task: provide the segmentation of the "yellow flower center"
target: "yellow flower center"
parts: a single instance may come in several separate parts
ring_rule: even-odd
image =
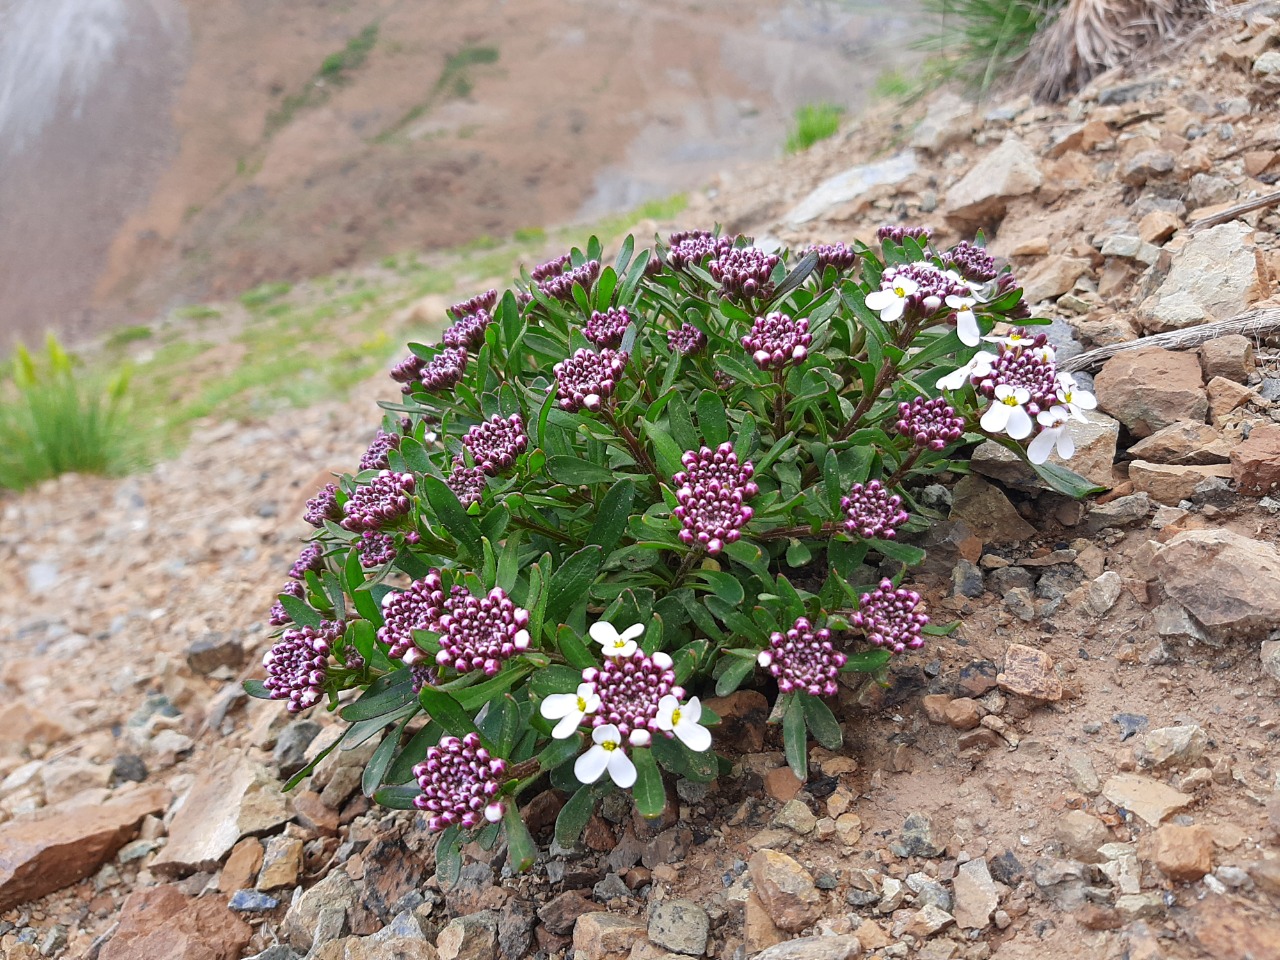
[[[672,717],[672,722],[673,726],[679,725],[681,718],[681,710],[677,708],[673,710]]]
[[[1019,406],[1016,396],[1011,394],[1003,399],[1002,401],[1005,405],[1014,406]]]
[[[893,288],[895,295],[901,298],[905,298],[907,294],[904,287],[898,286]]]
[[[583,697],[579,696],[577,699],[577,708],[579,712],[585,713],[587,708],[587,703]]]
[[[605,751],[610,752],[614,751],[619,747],[619,743],[614,741],[603,741],[600,745]]]

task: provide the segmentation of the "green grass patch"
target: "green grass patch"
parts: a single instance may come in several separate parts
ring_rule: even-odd
[[[203,304],[195,304],[174,309],[173,315],[178,319],[191,320],[214,319],[222,317],[221,311],[211,306]]]
[[[474,86],[471,71],[472,67],[495,64],[500,57],[497,47],[470,45],[450,55],[447,59],[433,91],[434,97],[446,99],[460,99],[469,96]]]
[[[837,132],[844,108],[838,104],[828,103],[804,104],[796,110],[792,129],[787,138],[785,148],[787,153],[796,153],[805,151],[818,142],[832,136]]]
[[[108,337],[105,344],[108,349],[118,349],[132,343],[149,339],[154,336],[154,332],[150,327],[143,325],[136,325],[120,328],[113,331]]]
[[[1021,60],[1038,30],[1061,4],[1059,0],[925,0],[925,9],[932,16],[933,30],[916,45],[931,52],[949,79],[960,80],[979,92],[985,92],[998,80],[1012,71]]]
[[[352,74],[363,65],[378,39],[379,27],[376,23],[367,26],[358,34],[350,39],[342,49],[331,54],[323,60],[316,73],[307,83],[301,91],[286,96],[277,108],[269,113],[266,120],[265,136],[269,137],[292,121],[293,117],[301,110],[315,107],[327,101],[333,89],[338,88],[350,82]]]
[[[247,308],[252,309],[264,306],[288,294],[292,289],[292,285],[285,282],[263,283],[242,294],[239,299],[241,304]]]

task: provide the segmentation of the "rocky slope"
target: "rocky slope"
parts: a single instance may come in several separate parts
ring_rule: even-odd
[[[375,811],[359,793],[360,750],[331,755],[304,789],[284,796],[278,782],[338,734],[325,715],[297,719],[238,692],[265,647],[264,610],[304,531],[300,507],[330,470],[350,466],[370,436],[382,379],[351,400],[244,426],[210,424],[181,458],[125,482],[69,477],[5,503],[0,568],[12,598],[1,613],[0,951],[8,957],[512,960],[529,956],[599,960],[846,958],[1268,958],[1280,956],[1280,639],[1280,519],[1280,356],[1263,339],[1220,337],[1181,351],[1140,344],[1095,367],[1100,407],[1076,466],[1113,490],[1084,506],[1039,489],[1013,464],[983,452],[974,475],[933,493],[952,517],[929,534],[928,603],[962,620],[958,632],[895,664],[891,685],[842,691],[847,748],[838,757],[815,748],[810,782],[791,777],[758,692],[716,703],[737,746],[735,775],[708,786],[682,783],[671,819],[650,825],[607,803],[576,850],[556,850],[527,877],[510,877],[495,854],[474,848],[457,884],[441,889],[429,838],[412,815]],[[1061,355],[1266,310],[1280,266],[1273,206],[1200,224],[1236,202],[1268,195],[1280,169],[1269,67],[1280,52],[1280,28],[1257,6],[1138,77],[1110,77],[1059,110],[1014,101],[976,110],[952,99],[874,114],[804,157],[716,185],[688,215],[790,242],[869,236],[881,221],[927,221],[952,238],[982,226],[1054,323]],[[533,797],[527,818],[546,833],[562,796]]]

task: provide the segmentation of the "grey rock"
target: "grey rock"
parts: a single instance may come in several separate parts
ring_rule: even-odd
[[[264,951],[251,957],[246,958],[246,960],[302,960],[302,956],[288,946],[282,944],[278,944],[268,948]]]
[[[915,895],[917,905],[929,904],[948,912],[952,910],[952,896],[942,884],[923,873],[915,873],[908,876],[905,881],[907,886]]]
[[[855,935],[834,935],[799,938],[769,947],[754,956],[753,960],[854,960],[862,955],[861,945]]]
[[[929,858],[941,856],[944,850],[934,839],[932,821],[927,815],[916,813],[907,815],[897,841],[890,848],[897,856],[904,857],[915,856]]]
[[[1262,642],[1260,649],[1260,656],[1264,672],[1273,679],[1280,683],[1280,639]]]
[[[595,884],[592,891],[594,899],[602,903],[607,903],[611,900],[619,898],[628,899],[632,897],[632,893],[620,876],[616,873],[609,873],[600,881]]]
[[[1267,79],[1272,80],[1280,77],[1280,51],[1274,50],[1268,50],[1260,55],[1254,62],[1252,69],[1254,73]]]
[[[994,590],[1004,596],[1011,590],[1016,589],[1033,590],[1035,586],[1035,579],[1031,571],[1023,566],[1010,566],[996,569],[989,574],[990,581]]]
[[[1198,173],[1192,176],[1188,186],[1187,198],[1192,208],[1204,207],[1234,202],[1238,195],[1238,189],[1228,180],[1219,176],[1203,173]]]
[[[311,720],[298,720],[291,723],[278,737],[273,753],[273,760],[279,768],[281,776],[285,778],[291,777],[305,766],[307,749],[322,729],[319,723]]]
[[[953,569],[952,574],[953,594],[971,598],[981,597],[984,592],[984,578],[983,571],[976,565],[962,558]]]
[[[1147,769],[1175,768],[1188,766],[1203,757],[1209,738],[1198,724],[1159,728],[1151,731],[1146,735],[1141,746],[1134,753],[1140,766]]]
[[[1244,311],[1260,294],[1260,282],[1252,238],[1253,230],[1246,224],[1237,221],[1218,225],[1193,235],[1174,257],[1169,272],[1155,293],[1140,305],[1144,326],[1151,330],[1160,331],[1179,329],[1209,321],[1226,320]]]
[[[1123,579],[1117,571],[1106,571],[1089,584],[1086,597],[1086,602],[1091,613],[1099,617],[1107,614],[1119,599],[1123,586]]]
[[[806,803],[798,798],[787,801],[771,821],[773,826],[784,827],[802,835],[806,835],[812,832],[816,825],[817,819]]]
[[[653,908],[648,925],[648,936],[651,941],[674,952],[700,957],[705,951],[710,930],[710,922],[707,912],[700,906],[687,898],[660,902]]]
[[[1112,719],[1120,729],[1122,743],[1148,727],[1148,718],[1144,715],[1140,715],[1129,713],[1117,713]]]
[[[945,204],[948,209],[948,218],[963,223],[988,223],[997,221],[1003,217],[1010,199],[1034,193],[1043,181],[1036,154],[1020,140],[1010,137],[976,163],[964,177],[947,191]]]
[[[900,906],[905,898],[907,891],[902,881],[891,877],[887,877],[882,880],[881,893],[876,909],[880,914],[890,914]]]
[[[1150,180],[1162,177],[1172,172],[1177,161],[1170,151],[1153,149],[1139,152],[1123,165],[1120,174],[1122,180],[1131,186],[1142,186]]]
[[[453,919],[441,931],[435,944],[441,960],[494,960],[497,953],[497,940],[498,916],[493,910],[485,910],[478,913]]]
[[[115,783],[130,782],[144,782],[149,774],[142,757],[132,754],[120,754],[113,760],[112,769],[112,775]]]
[[[29,565],[26,570],[27,590],[33,594],[42,594],[52,589],[60,582],[61,576],[60,570],[55,564],[45,561],[39,561]]]
[[[831,209],[853,200],[877,186],[898,183],[915,173],[918,167],[914,151],[908,150],[881,161],[857,166],[825,180],[784,217],[788,224],[796,227],[829,213]]]
[[[244,648],[240,635],[235,632],[211,632],[191,644],[187,649],[186,660],[193,672],[202,675],[208,675],[223,667],[236,670],[244,663]]]
[[[1016,587],[1008,590],[1004,596],[1004,602],[1009,611],[1024,622],[1032,622],[1037,615],[1032,592],[1026,588]]]
[[[230,900],[228,905],[230,909],[240,912],[263,912],[275,909],[279,905],[279,900],[259,891],[247,889],[242,889],[234,893]]]
[[[1061,910],[1075,910],[1084,904],[1088,885],[1085,878],[1085,865],[1076,861],[1043,858],[1036,861],[1033,870],[1033,880],[1042,893],[1056,904]]]
[[[498,949],[501,956],[507,960],[524,960],[532,954],[532,946],[536,921],[535,908],[533,902],[510,899],[503,907],[498,926]]]
[[[1120,497],[1105,504],[1091,504],[1085,525],[1091,533],[1110,527],[1123,528],[1146,520],[1152,509],[1152,503],[1149,495],[1144,492]]]
[[[331,918],[336,912],[339,926],[343,925],[348,912],[357,902],[358,890],[355,884],[341,868],[332,872],[292,903],[285,917],[283,926],[291,944],[306,950],[310,949],[320,921],[322,911],[328,912]],[[341,936],[341,932],[335,933],[330,929],[325,931],[330,938]],[[331,919],[327,925],[331,929],[334,925]]]
[[[1063,756],[1065,762],[1067,775],[1069,780],[1075,789],[1086,796],[1096,796],[1101,788],[1101,782],[1091,760],[1087,754],[1077,750],[1067,750]]]
[[[1209,642],[1209,638],[1201,626],[1181,605],[1173,601],[1166,601],[1156,607],[1153,612],[1155,631],[1163,638],[1192,644]]]

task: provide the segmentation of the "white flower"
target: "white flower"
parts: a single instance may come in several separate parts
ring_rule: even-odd
[[[702,711],[698,697],[693,697],[683,706],[674,695],[669,694],[660,699],[656,721],[661,730],[672,732],[690,749],[699,752],[708,751],[712,742],[710,731],[699,723]]]
[[[1072,418],[1086,422],[1083,410],[1094,410],[1097,406],[1097,401],[1094,395],[1086,391],[1079,389],[1075,379],[1070,373],[1059,373],[1057,376],[1058,388],[1056,392],[1057,397]]]
[[[946,299],[946,304],[956,311],[957,333],[961,342],[967,346],[977,346],[982,340],[980,328],[973,307],[976,302],[974,298],[949,295]]]
[[[1066,427],[1072,415],[1066,407],[1055,405],[1048,410],[1040,413],[1036,418],[1041,428],[1037,436],[1032,440],[1027,449],[1028,459],[1035,464],[1045,463],[1055,448],[1061,459],[1069,459],[1075,451],[1074,442]]]
[[[996,354],[984,351],[980,351],[965,365],[939,379],[936,383],[936,388],[944,390],[959,390],[969,381],[972,376],[983,377],[990,373]]]
[[[586,715],[593,713],[600,708],[601,701],[592,683],[581,683],[577,689],[576,694],[551,694],[542,701],[540,708],[541,715],[546,719],[559,721],[552,732],[553,738],[560,739],[569,738],[582,722]]]
[[[593,640],[601,644],[603,655],[611,657],[631,657],[639,647],[634,640],[645,632],[644,624],[637,624],[629,627],[620,634],[613,625],[599,620],[589,628],[589,634]]]
[[[882,321],[888,323],[898,320],[904,313],[908,298],[919,291],[918,284],[906,277],[898,276],[891,281],[892,286],[868,294],[865,301],[868,308],[879,313]]]
[[[1022,387],[1015,388],[1007,384],[1000,384],[995,389],[995,399],[980,420],[981,427],[989,433],[1006,433],[1015,440],[1022,440],[1031,434],[1033,427],[1033,421],[1023,406],[1030,400],[1030,393]]]
[[[1014,328],[1004,333],[993,333],[983,338],[987,342],[1005,345],[1009,347],[1023,346],[1028,348],[1034,341],[1035,337],[1029,334],[1023,328]]]
[[[615,784],[625,789],[631,787],[637,779],[636,768],[623,749],[622,736],[617,726],[606,724],[592,729],[593,746],[575,760],[574,773],[578,780],[584,784],[595,783],[606,770]]]

